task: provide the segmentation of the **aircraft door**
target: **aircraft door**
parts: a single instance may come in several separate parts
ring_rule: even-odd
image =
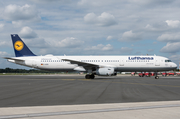
[[[120,60],[120,66],[124,66],[124,59],[120,59],[119,62]]]
[[[156,57],[155,62],[155,66],[160,66],[160,59],[157,59]]]

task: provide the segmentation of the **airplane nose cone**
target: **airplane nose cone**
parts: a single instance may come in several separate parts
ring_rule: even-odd
[[[176,68],[177,68],[177,64],[173,63],[173,67]]]

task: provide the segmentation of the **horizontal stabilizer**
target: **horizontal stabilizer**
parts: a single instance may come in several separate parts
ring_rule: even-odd
[[[11,57],[12,58],[8,57],[3,57],[4,59],[8,59],[18,61],[23,61],[25,60],[13,58]]]

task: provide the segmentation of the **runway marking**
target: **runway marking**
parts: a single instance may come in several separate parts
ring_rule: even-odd
[[[69,81],[74,80],[76,79],[74,79],[60,79],[63,80],[71,80]]]
[[[0,119],[4,119],[17,118],[22,118],[37,117],[49,116],[64,115],[80,114],[95,113],[107,112],[122,111],[138,110],[150,109],[165,108],[167,108],[180,107],[180,105],[179,104],[176,104],[172,105],[163,105],[147,106],[131,107],[115,108],[99,109],[86,110],[72,111],[67,111],[57,112],[37,113],[25,114],[9,115],[0,116]]]
[[[91,81],[93,79],[76,79],[78,80],[87,81]]]

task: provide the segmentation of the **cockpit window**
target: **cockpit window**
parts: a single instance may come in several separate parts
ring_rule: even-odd
[[[165,60],[165,62],[173,62],[170,60]]]

